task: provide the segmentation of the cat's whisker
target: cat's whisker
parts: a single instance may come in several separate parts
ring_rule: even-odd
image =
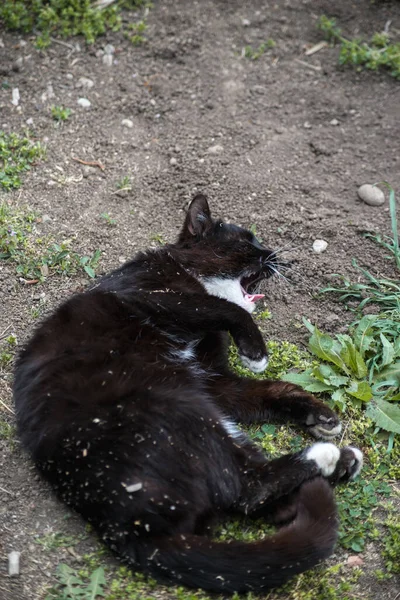
[[[278,256],[280,254],[297,251],[297,250],[301,249],[305,249],[303,244],[300,245],[291,247],[287,247],[288,245],[281,247],[283,248],[279,248],[276,250],[274,250],[274,256]]]
[[[279,270],[272,265],[269,265],[272,270],[273,270],[276,275],[284,280],[288,283],[291,283]]]

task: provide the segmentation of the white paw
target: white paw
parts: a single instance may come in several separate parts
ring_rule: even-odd
[[[361,451],[357,448],[353,447],[350,446],[349,449],[351,449],[355,456],[355,458],[350,465],[351,468],[356,462],[357,460],[358,464],[357,467],[353,474],[351,475],[351,479],[355,479],[359,474],[362,468],[363,464],[363,455]]]
[[[314,444],[305,454],[307,460],[314,460],[317,464],[323,476],[328,477],[335,471],[336,465],[340,458],[340,450],[334,444],[321,442]]]
[[[239,357],[243,365],[252,371],[252,372],[259,373],[263,372],[266,368],[268,364],[268,359],[266,356],[259,360],[258,361],[249,359],[249,358],[243,355],[239,355]]]

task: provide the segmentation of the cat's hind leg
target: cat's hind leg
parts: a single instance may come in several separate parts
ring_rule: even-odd
[[[301,452],[285,455],[248,470],[245,479],[242,493],[236,508],[247,514],[255,516],[271,513],[281,513],[280,520],[288,519],[293,511],[295,512],[296,496],[301,487],[304,483],[317,477],[323,477],[332,485],[344,483],[357,477],[361,470],[363,461],[362,454],[357,448],[347,447],[340,449],[333,444],[319,442]]]

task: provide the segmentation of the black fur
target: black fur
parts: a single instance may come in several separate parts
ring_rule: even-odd
[[[327,435],[339,422],[328,407],[296,386],[286,383],[238,378],[227,367],[227,331],[231,335],[242,356],[257,362],[265,356],[265,343],[249,312],[228,300],[207,294],[202,277],[239,277],[247,292],[278,268],[275,253],[261,246],[249,231],[211,219],[206,197],[198,196],[192,201],[178,243],[143,253],[99,281],[93,288],[69,299],[42,323],[17,360],[14,389],[19,435],[36,464],[62,500],[91,522],[106,543],[132,566],[165,580],[214,591],[258,591],[283,584],[288,578],[309,568],[331,553],[337,537],[336,509],[330,484],[350,478],[355,468],[352,451],[344,450],[329,483],[322,476],[317,463],[302,452],[270,460],[244,435],[232,435],[225,429],[224,418],[250,423],[267,420],[292,421],[318,435]],[[253,544],[213,542],[207,536],[215,521],[235,511],[285,524],[274,536]]]

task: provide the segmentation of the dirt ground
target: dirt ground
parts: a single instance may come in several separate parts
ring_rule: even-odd
[[[357,276],[351,264],[352,257],[370,269],[391,276],[384,253],[359,234],[366,229],[389,233],[390,222],[388,204],[373,208],[358,200],[358,185],[385,180],[400,191],[400,85],[388,75],[338,67],[338,49],[327,47],[308,57],[304,51],[323,39],[314,25],[321,14],[335,16],[349,37],[383,30],[389,20],[391,30],[400,34],[400,3],[338,0],[226,1],[156,0],[148,15],[147,42],[135,48],[120,34],[109,34],[87,49],[83,40],[54,43],[44,53],[36,50],[30,37],[0,31],[0,79],[12,87],[0,90],[0,130],[22,132],[30,122],[36,138],[47,145],[47,158],[27,175],[21,189],[6,196],[12,204],[31,207],[46,218],[36,227],[59,240],[75,238],[74,245],[82,254],[102,250],[101,272],[116,266],[140,249],[156,244],[155,236],[172,242],[182,221],[185,207],[195,191],[207,192],[214,214],[246,226],[255,225],[258,235],[271,247],[287,246],[296,264],[292,285],[277,282],[270,285],[266,304],[274,316],[266,325],[269,338],[303,343],[307,336],[298,324],[303,315],[325,330],[339,332],[352,316],[328,296],[316,297],[316,292],[330,281],[333,273]],[[84,525],[56,502],[15,443],[0,439],[0,596],[2,600],[38,600],[45,597],[45,588],[53,583],[57,562],[74,559],[64,550],[46,552],[34,539],[54,530],[73,535],[84,534]],[[37,322],[30,311],[41,303],[49,310],[88,280],[82,275],[70,278],[53,277],[41,286],[21,285],[12,265],[0,262],[0,333],[9,326],[22,343]],[[372,585],[366,580],[357,597],[393,600],[399,597],[400,585],[393,580]],[[11,550],[21,550],[21,577],[8,580],[6,555]],[[271,37],[277,44],[254,62],[241,55],[245,45],[255,48]],[[63,105],[74,110],[69,119],[59,127],[50,116],[50,105]],[[0,374],[0,398],[11,408],[9,373]],[[112,66],[103,63],[103,49],[107,43],[116,47]],[[328,248],[322,255],[311,251],[314,239],[326,239]],[[118,192],[116,183],[126,176],[131,177],[131,190]],[[104,169],[86,167],[72,158],[102,162]],[[18,108],[11,104],[11,91],[18,86],[21,98]],[[76,102],[83,97],[91,102],[90,108],[81,108]],[[90,90],[82,86],[82,76],[94,82]],[[113,227],[99,215],[106,213],[117,223]]]

